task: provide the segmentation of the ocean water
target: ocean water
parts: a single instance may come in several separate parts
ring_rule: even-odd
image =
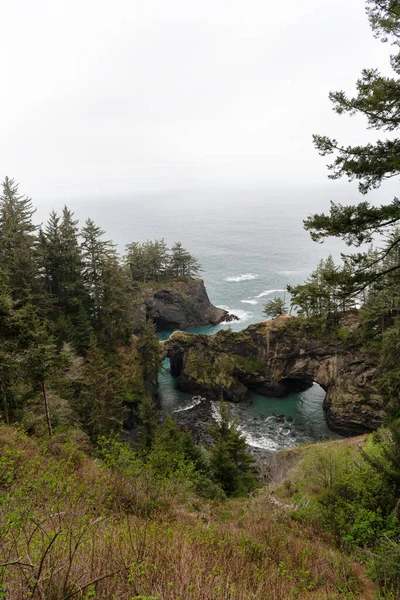
[[[349,199],[348,188],[328,187],[321,189],[312,188],[299,190],[294,187],[275,189],[208,189],[137,195],[113,199],[99,197],[82,201],[66,201],[81,222],[89,216],[105,229],[108,237],[117,243],[121,252],[129,242],[163,238],[171,245],[178,240],[198,259],[203,269],[202,274],[210,299],[215,305],[225,308],[240,318],[238,322],[197,330],[203,333],[213,333],[222,327],[239,330],[254,322],[264,320],[263,311],[264,303],[275,296],[288,298],[285,291],[287,285],[301,283],[316,266],[321,258],[326,258],[330,253],[337,259],[345,247],[338,240],[330,240],[322,245],[314,243],[303,227],[303,219],[311,214],[328,210],[330,199],[341,202],[360,200],[356,191]],[[233,406],[233,410],[240,422],[249,444],[274,450],[306,441],[337,437],[327,428],[322,407],[324,392],[315,384],[310,390],[284,399],[269,399],[253,394],[250,407]],[[193,403],[192,397],[177,391],[166,362],[160,377],[160,388],[164,410],[173,411],[188,407]],[[39,213],[41,220],[46,218],[45,203],[41,203]],[[61,208],[53,204],[49,208]]]

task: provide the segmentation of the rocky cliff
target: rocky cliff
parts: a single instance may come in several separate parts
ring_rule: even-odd
[[[139,289],[134,300],[138,307],[139,319],[151,318],[159,329],[166,330],[186,329],[217,324],[223,321],[235,320],[237,318],[222,309],[215,307],[209,300],[203,280],[199,279],[189,279],[182,281],[175,281],[166,283],[150,284]]]
[[[267,397],[281,397],[293,392],[308,389],[314,380],[326,390],[325,408],[328,424],[332,429],[344,433],[361,433],[375,429],[382,423],[384,413],[382,400],[374,386],[377,365],[356,343],[356,331],[359,326],[357,314],[352,312],[344,317],[336,332],[322,333],[318,327],[306,319],[291,317],[281,317],[272,321],[257,323],[240,332],[220,331],[213,336],[197,335],[180,332],[174,333],[166,343],[166,351],[171,360],[171,372],[177,376],[177,384],[180,390],[206,395],[211,398],[224,398],[235,403],[248,401],[249,389]]]

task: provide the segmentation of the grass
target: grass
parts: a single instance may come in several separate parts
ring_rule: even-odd
[[[288,511],[273,503],[267,490],[261,490],[253,497],[222,502],[200,500],[185,482],[151,477],[138,463],[137,470],[128,477],[106,467],[97,459],[90,458],[71,440],[59,435],[49,442],[37,442],[15,429],[0,425],[0,599],[25,600],[29,598],[45,600],[93,599],[116,600],[208,600],[217,599],[260,600],[374,598],[374,588],[360,565],[341,553],[326,536],[317,537],[311,527],[292,518]]]

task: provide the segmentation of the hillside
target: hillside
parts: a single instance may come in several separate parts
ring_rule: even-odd
[[[85,599],[154,600],[264,599],[285,600],[291,598],[374,599],[375,588],[360,563],[341,553],[328,534],[317,535],[312,525],[299,522],[287,508],[272,499],[266,490],[259,490],[253,497],[219,502],[199,498],[188,483],[177,474],[158,476],[141,462],[125,455],[124,461],[110,445],[102,460],[88,457],[79,446],[81,442],[58,434],[45,442],[35,441],[14,428],[0,426],[0,591],[1,597],[10,600],[42,599],[49,600]]]

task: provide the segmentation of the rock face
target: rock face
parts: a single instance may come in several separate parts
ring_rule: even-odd
[[[354,334],[359,325],[356,312],[343,316],[338,332],[324,334],[306,319],[291,317],[280,317],[274,320],[255,324],[240,332],[221,331],[212,336],[197,335],[180,332],[174,333],[166,343],[166,351],[171,360],[171,372],[177,376],[177,385],[182,390],[201,394],[211,398],[223,398],[235,402],[248,401],[248,391],[252,390],[267,397],[281,397],[293,392],[306,390],[315,381],[321,385],[327,393],[324,405],[329,428],[345,434],[361,433],[376,429],[382,422],[384,416],[383,403],[374,385],[377,364],[356,344]]]
[[[222,309],[215,307],[209,300],[203,280],[199,279],[193,279],[182,281],[176,281],[162,285],[158,284],[157,288],[150,286],[141,291],[142,299],[145,309],[145,317],[153,320],[159,330],[167,330],[186,329],[190,328],[217,324],[224,321],[239,320],[235,316]]]

